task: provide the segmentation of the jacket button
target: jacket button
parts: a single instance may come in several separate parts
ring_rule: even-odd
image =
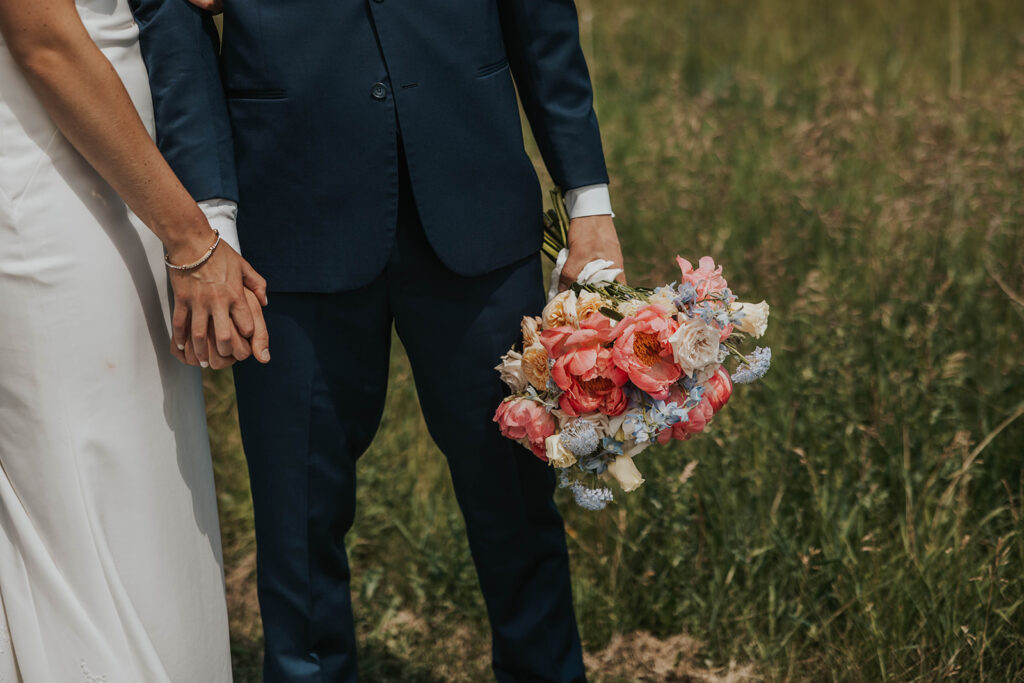
[[[373,98],[379,101],[384,100],[386,96],[387,92],[386,86],[383,83],[379,82],[372,87],[371,94]]]

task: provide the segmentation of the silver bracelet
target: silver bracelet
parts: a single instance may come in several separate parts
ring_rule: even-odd
[[[207,262],[212,256],[214,252],[221,242],[221,237],[219,231],[215,228],[211,228],[216,236],[215,241],[205,254],[198,260],[193,263],[184,265],[176,265],[169,262],[167,253],[165,248],[165,265],[170,269],[180,271],[189,271],[198,268]]]

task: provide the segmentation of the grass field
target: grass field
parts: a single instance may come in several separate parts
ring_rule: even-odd
[[[768,340],[776,365],[762,384],[740,389],[704,439],[643,454],[637,462],[649,480],[643,489],[598,516],[564,504],[573,561],[575,600],[595,681],[771,680],[1024,680],[1024,354],[1024,3],[1001,0],[847,0],[578,0],[630,277],[636,283],[674,280],[672,254],[716,256],[736,292],[773,304]],[[487,681],[489,640],[484,611],[443,459],[429,440],[419,413],[406,360],[400,349],[393,355],[391,392],[382,432],[360,465],[359,517],[349,540],[365,681]],[[258,681],[260,635],[255,594],[251,510],[227,375],[208,379],[232,615],[237,681]],[[687,482],[679,475],[690,461],[699,464]]]

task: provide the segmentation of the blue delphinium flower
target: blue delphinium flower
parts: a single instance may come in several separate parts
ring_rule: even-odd
[[[598,511],[604,509],[613,499],[613,495],[610,489],[605,487],[593,489],[585,486],[576,480],[571,486],[575,501],[580,507],[590,511]]]
[[[649,419],[657,428],[658,433],[665,428],[686,420],[688,416],[688,409],[678,404],[674,401],[670,402],[663,400],[658,400],[653,403],[649,410]]]
[[[577,464],[580,470],[589,474],[603,474],[607,469],[606,459],[602,453],[593,453],[595,454],[586,455],[580,458]]]
[[[732,382],[735,384],[749,384],[763,377],[769,369],[771,364],[771,349],[766,347],[757,347],[754,351],[747,355],[746,362],[740,365],[732,375]]]
[[[649,427],[645,419],[643,407],[627,412],[623,421],[622,428],[626,435],[632,440],[636,442],[645,442],[649,440]]]
[[[681,311],[694,302],[696,298],[696,292],[694,286],[690,283],[686,282],[679,285],[677,289],[678,296],[673,301],[677,308]]]
[[[562,430],[560,439],[564,446],[578,458],[591,454],[597,449],[600,443],[596,429],[591,422],[581,419],[575,419],[567,424]]]
[[[567,468],[562,468],[564,469],[559,469],[559,481],[558,488],[567,488],[571,486],[571,482],[569,472]]]
[[[623,455],[623,443],[611,437],[603,437],[601,445],[604,453],[616,456]]]

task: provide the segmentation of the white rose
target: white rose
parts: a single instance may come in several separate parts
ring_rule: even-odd
[[[622,488],[624,492],[632,492],[641,486],[645,481],[636,467],[631,457],[623,455],[618,457],[607,466],[607,471],[619,484]]]
[[[732,313],[742,313],[743,315],[735,325],[735,329],[757,338],[761,337],[765,332],[767,327],[770,308],[766,301],[755,304],[734,302],[730,308]]]
[[[527,380],[523,372],[522,363],[522,354],[511,349],[508,353],[503,356],[501,364],[495,367],[495,370],[499,371],[501,378],[511,389],[515,393],[525,390],[527,384]]]
[[[720,340],[720,334],[718,330],[704,322],[700,317],[683,319],[678,329],[669,339],[672,346],[675,361],[687,375],[691,374],[695,371],[702,370],[712,364],[719,362]]]
[[[559,434],[555,434],[548,437],[545,441],[546,456],[550,465],[560,468],[566,468],[575,464],[577,460],[575,455],[563,444]]]

